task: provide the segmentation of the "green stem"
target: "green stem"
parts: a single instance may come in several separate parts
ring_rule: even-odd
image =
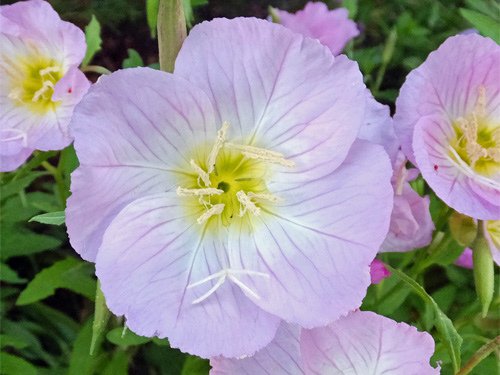
[[[488,242],[486,239],[484,224],[480,219],[477,223],[478,230],[477,235],[471,246],[473,253],[473,271],[476,290],[478,297],[482,307],[482,313],[483,319],[487,314],[493,297],[494,289],[494,264]]]
[[[159,0],[158,21],[157,25],[160,69],[164,71],[173,73],[176,58],[184,40],[187,34],[186,23],[184,13],[182,0]]]
[[[104,67],[96,65],[85,65],[87,66],[83,66],[79,69],[83,70],[81,71],[86,73],[88,72],[95,73],[103,75],[103,74],[107,75],[112,73],[111,71]]]
[[[373,93],[378,93],[384,77],[387,68],[389,63],[393,56],[397,39],[397,32],[396,28],[393,28],[390,33],[387,39],[382,55],[382,63],[377,73],[375,83],[372,89]]]
[[[456,375],[465,375],[469,374],[476,365],[477,365],[496,349],[500,348],[500,336],[497,336],[481,347],[457,373]]]
[[[59,169],[57,168],[56,168],[46,161],[43,161],[41,164],[53,177],[56,183],[59,199],[62,206],[63,207],[65,207],[66,197],[67,199],[66,192],[66,186],[62,175]]]

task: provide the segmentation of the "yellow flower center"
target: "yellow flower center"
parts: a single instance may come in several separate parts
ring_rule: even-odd
[[[229,226],[233,221],[260,215],[262,207],[266,205],[279,202],[280,198],[269,192],[264,179],[269,176],[268,164],[277,164],[292,168],[295,163],[284,158],[282,154],[274,151],[247,145],[234,144],[227,141],[228,123],[224,123],[218,132],[215,142],[207,147],[203,153],[198,147],[196,154],[209,155],[205,158],[193,158],[190,162],[191,170],[190,177],[184,179],[177,188],[177,195],[191,199],[190,206],[196,212],[201,212],[197,219],[198,224],[204,224],[208,225],[220,223],[225,226]]]
[[[13,65],[17,73],[11,76],[11,89],[8,96],[12,99],[16,105],[24,106],[33,112],[39,114],[43,114],[55,110],[60,103],[52,100],[55,85],[63,76],[63,67],[53,59],[40,57],[29,56],[17,59]]]
[[[486,113],[486,90],[484,86],[480,86],[477,102],[473,111],[468,116],[458,118],[453,122],[453,126],[455,133],[455,137],[451,143],[450,155],[453,160],[459,164],[464,163],[475,172],[486,177],[494,176],[500,173],[500,122],[496,119],[491,120]]]

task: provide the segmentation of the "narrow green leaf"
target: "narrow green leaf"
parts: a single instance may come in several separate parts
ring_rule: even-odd
[[[0,348],[8,347],[12,347],[16,349],[22,349],[28,346],[29,344],[23,340],[17,337],[9,335],[4,334],[0,334]]]
[[[93,58],[95,54],[101,50],[102,39],[101,38],[101,27],[99,22],[93,14],[91,20],[85,28],[85,35],[87,47],[86,53],[84,58],[82,62],[82,66],[85,66],[89,64]]]
[[[92,338],[90,348],[90,354],[92,355],[94,352],[96,344],[101,338],[106,328],[106,326],[110,316],[110,313],[106,305],[105,298],[100,287],[99,281],[96,288],[95,303],[95,308],[94,319],[92,329]]]
[[[193,356],[188,356],[185,361],[182,370],[181,375],[205,375],[209,373],[210,369],[209,361],[208,360]]]
[[[72,258],[67,258],[53,264],[52,266],[44,269],[39,273],[34,278],[21,293],[16,303],[18,305],[26,305],[43,299],[54,294],[56,289],[61,288],[69,289],[86,297],[93,300],[96,286],[96,282],[92,277],[92,266],[85,262]]]
[[[33,172],[26,176],[15,180],[13,180],[0,187],[0,199],[2,200],[10,196],[18,193],[29,186],[34,180],[41,176],[48,175],[48,172]]]
[[[122,67],[125,68],[141,67],[145,65],[142,58],[138,52],[136,50],[132,49],[128,49],[128,56],[123,62]]]
[[[159,0],[146,0],[146,10],[147,22],[150,29],[151,37],[156,39],[157,27],[158,12],[159,6]]]
[[[6,282],[13,284],[21,284],[26,282],[27,280],[18,276],[18,274],[7,265],[3,263],[0,263],[0,280]]]
[[[37,371],[36,367],[29,362],[22,358],[3,352],[0,355],[0,373],[4,375],[36,375]]]
[[[101,375],[128,375],[128,369],[130,358],[130,354],[125,351],[116,351],[113,355],[112,359],[107,363]]]
[[[106,336],[107,340],[118,346],[125,348],[129,346],[134,346],[143,344],[150,341],[151,339],[147,337],[143,337],[136,334],[127,329],[126,329],[124,333],[124,328],[118,327],[108,332]]]
[[[463,339],[458,333],[450,319],[443,313],[437,304],[421,285],[401,271],[388,266],[387,266],[392,273],[392,274],[397,276],[417,294],[423,299],[425,303],[433,309],[436,329],[438,330],[451,358],[454,370],[456,372],[460,369],[461,361],[461,353],[460,351]]]
[[[495,42],[500,43],[500,28],[498,22],[494,19],[488,15],[469,9],[461,8],[459,11],[462,16],[468,21],[483,35],[492,38]]]
[[[53,212],[42,214],[33,217],[28,221],[31,222],[37,222],[45,224],[54,225],[62,225],[65,221],[65,212],[63,211],[59,211],[57,212]]]
[[[358,9],[358,0],[345,0],[342,2],[342,6],[348,10],[350,19],[354,19],[356,17]]]
[[[0,255],[0,259],[5,260],[15,256],[28,255],[48,250],[53,250],[57,248],[61,245],[62,241],[49,235],[34,233],[25,228],[20,225],[16,225],[4,223],[0,226],[0,246],[1,250]]]
[[[71,353],[69,369],[67,375],[92,375],[96,373],[96,367],[100,364],[102,356],[98,355],[100,351],[101,344],[100,340],[96,345],[96,352],[93,356],[88,353],[92,338],[92,329],[93,319],[91,316],[81,329],[74,343],[72,353]]]

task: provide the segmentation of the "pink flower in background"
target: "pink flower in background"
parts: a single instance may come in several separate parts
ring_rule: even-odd
[[[473,254],[471,249],[470,248],[466,248],[460,256],[456,259],[455,264],[461,267],[471,269],[473,268]]]
[[[402,88],[396,104],[395,127],[402,144],[402,148],[408,158],[418,167],[427,183],[446,204],[463,214],[482,220],[500,220],[500,46],[490,39],[473,34],[450,37],[436,51],[432,52],[423,64],[409,74]]]
[[[282,319],[307,327],[323,326],[359,307],[370,283],[369,267],[387,232],[392,202],[390,163],[382,147],[355,139],[363,120],[366,90],[356,64],[343,56],[334,57],[324,45],[264,20],[238,18],[233,20],[219,19],[193,27],[180,52],[173,75],[149,69],[128,69],[99,79],[77,108],[71,125],[80,166],[72,176],[71,195],[65,217],[72,246],[86,259],[96,261],[96,268],[110,311],[125,316],[127,326],[139,335],[168,337],[171,345],[204,357],[249,355],[271,342]]]
[[[302,375],[317,374],[340,375],[350,374],[355,375],[430,375],[439,374],[440,370],[431,366],[429,361],[434,351],[434,342],[431,335],[425,332],[420,332],[405,323],[399,323],[371,312],[355,311],[327,326],[313,329],[303,329],[282,323],[273,341],[265,348],[257,352],[253,357],[242,359],[211,358],[212,375],[241,375],[245,374],[260,375],[276,374],[285,375]]]
[[[371,282],[373,284],[378,284],[384,279],[390,276],[391,274],[384,263],[378,259],[374,259],[370,266],[370,270]]]
[[[348,10],[344,8],[340,8],[333,10],[329,10],[325,3],[319,2],[308,2],[303,10],[298,11],[294,14],[278,9],[275,10],[278,16],[280,23],[293,31],[318,40],[323,44],[328,47],[333,54],[337,55],[341,53],[345,46],[350,40],[359,35],[359,31],[355,23],[348,18]]]
[[[31,0],[0,6],[0,72],[2,78],[0,82],[0,171],[9,171],[15,169],[25,161],[34,149],[45,150],[59,150],[70,144],[72,140],[68,132],[68,126],[74,107],[86,92],[90,84],[82,72],[77,69],[84,56],[86,47],[84,34],[79,28],[70,23],[62,21],[47,1]]]

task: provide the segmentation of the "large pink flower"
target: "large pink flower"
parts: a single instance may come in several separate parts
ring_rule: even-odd
[[[72,195],[68,201],[67,224],[72,245],[86,259],[94,261],[109,308],[118,315],[125,315],[128,327],[142,335],[168,337],[172,345],[204,357],[222,355],[231,357],[251,354],[271,341],[282,319],[309,327],[327,324],[360,305],[370,281],[369,267],[387,231],[392,203],[389,161],[382,147],[355,139],[363,120],[366,90],[356,64],[344,57],[335,58],[324,45],[261,19],[219,19],[196,26],[185,41],[172,74],[142,68],[120,71],[100,79],[77,107],[71,126],[80,165],[72,176]]]
[[[291,30],[312,38],[318,39],[321,43],[328,47],[333,54],[337,55],[341,53],[347,43],[353,38],[359,35],[359,31],[355,23],[348,18],[348,10],[344,8],[340,8],[330,11],[324,2],[308,2],[304,9],[294,14],[281,10],[276,10],[280,23]]]
[[[77,68],[83,58],[86,48],[84,33],[72,24],[61,20],[58,15],[47,2],[39,0],[30,0],[0,7],[0,74],[2,78],[0,82],[0,171],[8,171],[16,168],[25,161],[34,149],[45,150],[53,150],[65,148],[72,141],[67,129],[74,107],[85,93],[90,85],[82,72]]]
[[[440,370],[431,366],[428,362],[434,351],[434,341],[427,332],[418,332],[415,328],[403,323],[399,323],[371,312],[355,311],[327,326],[313,329],[303,329],[282,323],[273,341],[265,348],[257,352],[253,357],[242,359],[228,359],[220,357],[211,359],[212,375],[314,375],[318,374],[339,375],[432,375],[439,374]]]
[[[490,39],[473,34],[450,37],[419,67],[409,74],[397,100],[395,120],[396,131],[401,141],[403,150],[407,156],[418,168],[429,185],[443,201],[456,210],[471,217],[484,220],[496,220],[500,218],[500,79],[500,46]]]

